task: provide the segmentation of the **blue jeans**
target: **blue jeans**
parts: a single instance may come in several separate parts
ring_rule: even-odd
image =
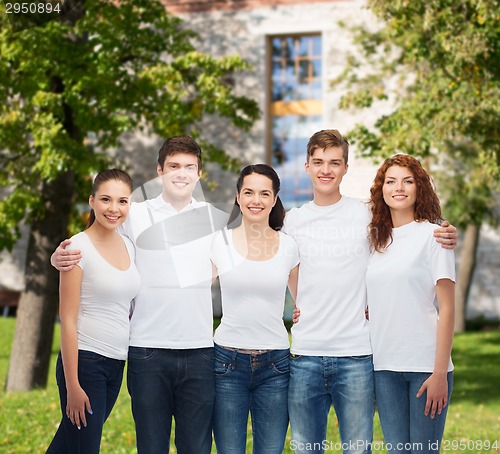
[[[291,355],[290,362],[289,410],[292,435],[291,447],[298,453],[322,452],[332,450],[332,441],[326,439],[327,423],[328,416],[332,403],[337,416],[343,453],[370,453],[373,434],[374,398],[373,365],[371,355],[347,357],[309,356]]]
[[[62,358],[60,352],[57,360],[56,371],[56,378],[59,390],[62,418],[58,429],[47,451],[51,454],[88,454],[99,453],[103,426],[109,415],[118,397],[121,386],[125,361],[112,359],[90,351],[78,350],[78,378],[80,385],[89,398],[92,414],[86,414],[87,426],[82,425],[80,431],[70,420],[66,415],[67,393]]]
[[[443,435],[448,405],[442,411],[440,415],[436,414],[432,420],[429,416],[425,416],[424,411],[426,403],[426,393],[416,399],[416,395],[423,383],[431,374],[418,372],[375,371],[375,385],[377,406],[383,432],[385,445],[389,453],[419,454],[438,453]],[[451,396],[453,381],[453,373],[449,372],[447,376],[448,380],[448,402]]]
[[[288,425],[287,399],[289,378],[289,350],[273,350],[256,355],[244,354],[215,345],[215,373],[216,393],[214,417],[214,437],[218,454],[245,454],[248,416],[250,411],[252,424],[253,444],[253,452],[257,454],[282,454]]]
[[[139,454],[163,454],[169,451],[172,416],[175,420],[175,443],[178,454],[210,454],[212,442],[212,422],[214,398],[213,348],[185,349],[167,349],[136,347],[129,347],[127,383],[132,402],[132,411],[135,422],[137,450]]]

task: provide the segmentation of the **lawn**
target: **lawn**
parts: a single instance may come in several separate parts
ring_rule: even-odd
[[[500,453],[500,331],[462,333],[456,336],[453,357],[455,365],[455,386],[449,410],[447,424],[442,449],[442,453]],[[15,322],[13,318],[0,318],[0,394],[0,453],[41,453],[45,451],[57,427],[60,414],[58,397],[54,374],[55,364],[58,347],[59,326],[56,327],[48,389],[21,393],[4,393],[4,389]],[[104,429],[101,453],[135,453],[133,420],[131,416],[129,397],[124,383],[117,404]],[[333,412],[329,419],[328,446],[334,448],[339,440]],[[377,416],[375,422],[374,453],[385,452],[381,447],[382,438]],[[291,453],[289,435],[284,453]],[[330,449],[325,452],[340,453],[339,449]],[[247,452],[251,454],[251,445],[249,441]],[[171,447],[172,454],[175,449]]]

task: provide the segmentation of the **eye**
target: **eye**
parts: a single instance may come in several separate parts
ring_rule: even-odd
[[[128,204],[128,200],[126,199],[122,199],[121,198],[120,203],[125,205]]]
[[[107,197],[101,197],[101,201],[106,202],[110,201],[109,200],[109,198]]]
[[[197,167],[193,165],[190,165],[186,167],[186,170],[189,172],[195,172],[197,169]]]
[[[412,180],[405,180],[405,183],[409,184],[413,184],[415,182]]]

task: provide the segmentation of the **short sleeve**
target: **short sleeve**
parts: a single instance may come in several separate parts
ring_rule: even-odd
[[[88,241],[91,241],[86,238],[86,234],[83,232],[81,232],[70,238],[71,242],[66,248],[66,250],[80,250],[82,257],[77,265],[83,270],[85,266],[85,259],[86,261],[85,254],[86,250],[88,250]]]
[[[299,251],[298,246],[294,238],[288,235],[284,234],[283,240],[286,242],[286,256],[288,260],[289,268],[290,270],[294,268],[298,265],[300,260],[299,255]]]
[[[431,276],[435,285],[439,279],[451,279],[454,283],[456,278],[455,267],[455,256],[453,250],[444,249],[432,236],[431,241],[430,262]]]

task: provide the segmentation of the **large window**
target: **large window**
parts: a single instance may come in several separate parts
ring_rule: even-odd
[[[322,95],[322,44],[320,35],[313,34],[309,35],[275,36],[269,39],[270,68],[269,89],[269,150],[270,162],[277,170],[282,181],[282,190],[280,194],[287,209],[312,198],[311,186],[307,175],[304,170],[306,146],[309,137],[321,128],[323,108]]]

